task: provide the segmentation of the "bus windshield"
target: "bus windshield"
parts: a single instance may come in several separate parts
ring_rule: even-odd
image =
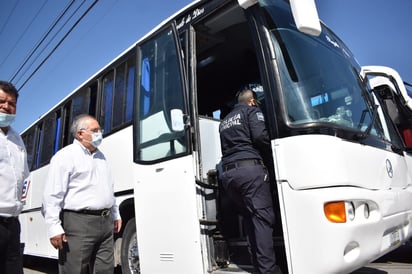
[[[267,12],[267,19],[273,48],[278,62],[282,92],[281,97],[284,101],[284,111],[287,122],[291,127],[298,127],[316,125],[349,128],[357,131],[366,132],[382,137],[382,130],[378,118],[373,115],[376,110],[373,98],[364,92],[359,76],[360,68],[349,50],[330,30],[325,27],[319,37],[309,36],[298,31],[295,26],[290,12],[286,10],[286,5],[278,1],[279,6],[267,5],[263,1],[262,5]]]

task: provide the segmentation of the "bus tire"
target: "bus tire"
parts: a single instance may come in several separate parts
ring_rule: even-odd
[[[121,258],[122,274],[135,274],[140,273],[140,264],[138,248],[137,243],[135,218],[131,218],[127,223],[123,233],[122,241],[121,246]]]

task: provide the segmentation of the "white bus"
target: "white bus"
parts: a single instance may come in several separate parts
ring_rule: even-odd
[[[21,216],[24,251],[26,255],[56,258],[57,254],[50,244],[40,211],[43,188],[50,158],[59,149],[70,143],[69,125],[76,114],[87,113],[96,116],[105,132],[101,148],[111,163],[116,179],[115,192],[124,226],[115,243],[116,255],[124,273],[158,274],[163,273],[248,273],[252,270],[240,217],[220,187],[217,172],[221,155],[218,128],[219,122],[233,105],[236,92],[244,85],[252,86],[259,95],[271,140],[274,163],[273,197],[277,216],[273,240],[278,261],[284,273],[305,274],[348,273],[398,247],[412,235],[412,182],[408,161],[408,150],[395,123],[381,105],[382,101],[368,85],[361,68],[350,51],[334,33],[317,19],[316,10],[309,0],[298,2],[292,0],[293,15],[288,0],[215,0],[195,2],[165,21],[74,91],[22,133],[28,152],[31,174],[26,183],[24,195],[25,207]]]

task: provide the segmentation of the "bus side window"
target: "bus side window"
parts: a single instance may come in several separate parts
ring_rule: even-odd
[[[135,86],[134,84],[135,80],[136,68],[135,60],[135,56],[133,54],[133,57],[128,60],[127,65],[126,93],[125,97],[126,95],[125,101],[126,99],[125,108],[125,122],[128,122],[132,120],[133,116],[133,103]]]
[[[52,113],[47,116],[44,118],[42,125],[43,123],[41,138],[41,146],[38,148],[40,149],[39,154],[39,167],[43,166],[49,163],[50,160],[54,153],[56,136],[55,137],[56,131],[56,113]]]
[[[72,99],[72,118],[76,117],[78,115],[82,114],[89,113],[90,99],[90,91],[87,87],[75,95]]]
[[[36,127],[37,131],[38,141],[36,144],[34,159],[34,169],[36,169],[40,167],[41,159],[41,151],[43,139],[43,122],[40,122]]]
[[[61,142],[62,138],[61,137],[62,131],[61,124],[62,126],[61,112],[60,110],[56,112],[55,123],[54,143],[53,148],[53,156],[61,147]]]
[[[172,126],[171,113],[171,109],[178,109],[184,112],[184,88],[182,84],[182,72],[179,65],[179,58],[172,33],[169,29],[160,33],[140,46],[141,55],[140,64],[139,93],[137,96],[139,109],[138,113],[139,117],[136,121],[139,128],[137,156],[136,159],[143,161],[158,161],[162,159],[166,159],[187,153],[188,149],[188,145],[186,131],[174,131]]]
[[[113,109],[112,114],[112,127],[115,128],[121,125],[124,119],[125,99],[124,101],[126,89],[126,82],[125,75],[126,77],[125,68],[125,64],[122,64],[116,68],[116,73],[114,85],[114,90],[112,106]],[[106,98],[104,99],[108,99],[110,98]]]
[[[28,132],[24,134],[23,139],[26,148],[27,154],[27,158],[28,166],[30,171],[34,170],[36,168],[35,164],[36,146],[36,140],[37,140],[35,132],[36,132],[36,128],[31,128]]]
[[[101,125],[103,129],[106,133],[110,132],[111,128],[112,120],[113,96],[114,90],[114,71],[110,71],[103,79],[102,97],[101,114]]]
[[[122,126],[125,123],[131,121],[132,117],[133,105],[134,83],[135,77],[135,65],[134,56],[123,63],[117,67],[115,73],[114,86],[113,103],[111,104],[112,110],[112,127],[115,128]],[[104,100],[111,100],[108,93],[108,96],[104,96]],[[111,105],[106,102],[105,106],[109,107]],[[110,115],[107,109],[105,115]]]
[[[145,116],[148,115],[150,107],[152,94],[151,92],[151,88],[150,67],[150,61],[149,57],[147,57],[142,60],[141,71],[141,90],[140,94],[141,96],[140,101],[141,103],[139,107],[141,116]]]
[[[63,131],[61,143],[62,143],[62,147],[66,146],[72,142],[74,138],[70,132],[70,126],[72,121],[71,114],[71,109],[72,103],[70,99],[63,107],[63,116],[62,114],[63,120],[62,119],[63,125]]]

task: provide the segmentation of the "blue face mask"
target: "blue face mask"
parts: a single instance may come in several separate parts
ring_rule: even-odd
[[[0,128],[4,127],[8,127],[9,126],[14,122],[16,114],[11,114],[1,113],[0,111]]]

